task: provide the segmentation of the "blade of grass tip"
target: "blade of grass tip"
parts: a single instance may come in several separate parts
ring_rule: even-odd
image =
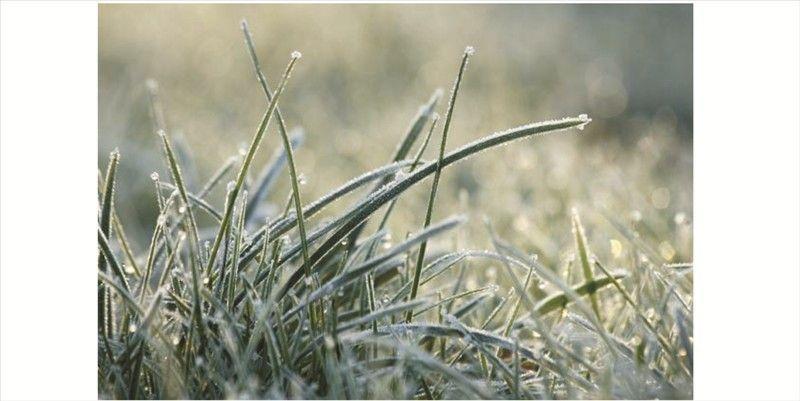
[[[383,189],[353,205],[349,212],[337,219],[335,226],[339,228],[311,255],[309,262],[313,267],[330,252],[354,229],[379,208],[423,179],[435,172],[438,162],[431,161],[401,179],[397,179]],[[507,143],[514,140],[532,136],[543,135],[572,128],[581,129],[592,120],[585,115],[579,117],[533,123],[497,132],[467,144],[447,154],[443,159],[442,165],[445,167],[467,158],[484,150]],[[282,288],[280,295],[284,294],[300,280],[305,270],[305,266],[300,266],[292,274]]]
[[[219,167],[204,185],[199,192],[197,192],[196,196],[201,199],[205,197],[222,179],[227,173],[231,171],[238,160],[239,160],[240,156],[232,156],[227,159],[223,165]]]
[[[134,254],[135,254],[125,233],[123,225],[114,207],[112,207],[111,214],[111,223],[116,234],[116,238],[128,261],[136,276],[141,277],[141,271],[136,262]],[[98,170],[98,176],[99,184],[98,191],[102,191],[105,186],[104,178]],[[101,197],[105,194],[103,192],[99,192]]]
[[[279,109],[276,108],[276,115],[278,122],[279,132],[282,139],[286,156],[288,161],[288,165],[292,188],[294,196],[295,212],[298,220],[298,229],[302,245],[302,253],[304,262],[308,260],[308,250],[301,197],[299,190],[298,177],[294,160],[292,145],[286,130],[284,121]],[[253,41],[246,20],[243,20],[241,25],[248,51],[259,82],[266,97],[268,102],[272,100],[270,90],[265,77],[261,69],[254,47]],[[300,59],[300,53],[296,51],[292,54],[293,59]],[[312,279],[311,269],[307,269],[306,274],[308,279]]]
[[[277,106],[277,103],[285,87],[291,73],[300,56],[299,52],[293,52],[290,61],[285,70],[281,81],[277,90],[262,118],[243,161],[232,189],[232,194],[231,198],[228,202],[230,206],[236,199],[244,183],[245,178],[257,150],[262,140],[267,127]],[[226,230],[231,221],[232,207],[227,207],[226,210],[212,246],[209,253],[209,258],[206,268],[206,274],[210,277],[216,257]]]
[[[167,131],[163,108],[159,94],[160,88],[158,82],[154,79],[151,78],[146,80],[146,85],[150,107],[150,111],[154,130],[157,131],[162,130]]]
[[[445,119],[440,146],[438,159],[429,198],[425,219],[424,228],[429,225],[432,217],[433,207],[438,185],[442,170],[447,138],[460,85],[469,57],[474,54],[474,49],[469,45],[464,52],[459,69],[458,75],[454,83]],[[420,245],[409,300],[414,300],[417,294],[421,272],[423,266],[427,243],[428,242],[424,242]],[[411,322],[414,315],[412,311],[408,311],[406,318],[407,323]]]
[[[576,247],[581,264],[585,282],[590,284],[594,282],[594,277],[591,265],[589,253],[590,253],[587,242],[584,229],[580,221],[580,217],[576,208],[572,208],[572,230]],[[597,317],[598,321],[603,321],[595,288],[590,287],[588,290],[592,308]]]
[[[103,190],[103,199],[100,212],[98,224],[100,233],[106,238],[110,237],[111,229],[111,217],[113,209],[114,188],[116,172],[120,157],[119,149],[114,149],[110,154],[105,180],[105,186]],[[108,328],[109,320],[107,314],[110,305],[108,292],[104,285],[98,285],[98,329],[102,331],[105,335],[110,335]],[[98,267],[100,272],[105,272],[107,260],[102,251],[98,256]]]
[[[172,177],[176,186],[188,219],[190,238],[198,255],[201,255],[200,241],[199,237],[197,224],[194,216],[192,204],[189,199],[188,192],[184,183],[182,174],[167,134],[163,129],[157,132],[161,139],[163,148],[165,152]]]
[[[303,261],[303,265],[308,267],[308,243],[303,212],[299,181],[291,142],[287,134],[284,123],[276,104],[279,130],[287,160],[293,197],[298,229],[301,245]],[[242,26],[250,54],[254,67],[257,72],[257,77],[268,100],[270,99],[270,95],[266,80],[260,68],[257,57],[252,45],[252,41],[247,26],[246,21],[242,21]],[[314,305],[308,305],[310,324],[311,331],[315,333],[320,329],[318,321],[324,322],[324,311],[321,307],[318,311]],[[311,268],[307,267],[305,270],[306,279],[310,281],[312,288],[317,288],[319,284],[317,276],[313,274]],[[302,54],[298,51],[293,51],[292,56],[293,61],[299,59]],[[275,96],[272,100],[276,101],[284,85],[282,84]],[[317,361],[322,359],[315,356],[315,366]],[[317,312],[321,312],[321,316],[317,319]]]

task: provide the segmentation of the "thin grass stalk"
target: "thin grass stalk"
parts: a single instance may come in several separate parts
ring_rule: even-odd
[[[350,211],[332,223],[338,230],[328,238],[310,258],[309,264],[315,264],[332,250],[353,229],[383,205],[429,175],[434,173],[438,163],[434,161],[426,164],[404,178],[394,182],[381,191],[351,207]],[[536,135],[541,135],[571,128],[581,127],[592,121],[584,115],[576,118],[567,118],[530,124],[498,132],[486,137],[476,140],[448,153],[443,159],[442,165],[445,167],[464,159],[483,150],[525,137]],[[305,266],[301,266],[293,272],[287,281],[281,288],[278,296],[282,296],[298,282],[304,273]]]
[[[268,125],[277,106],[277,103],[285,87],[291,73],[300,56],[299,53],[293,53],[289,62],[285,70],[277,91],[271,101],[257,129],[243,161],[234,184],[228,204],[213,244],[210,250],[206,270],[207,276],[211,276],[215,260],[221,244],[225,231],[230,223],[232,215],[232,205],[235,201],[242,187],[250,165],[260,144]]]
[[[590,283],[594,282],[594,277],[590,261],[589,250],[584,229],[580,221],[580,217],[576,208],[572,210],[572,227],[576,248],[582,268],[582,270],[585,282]],[[603,321],[595,288],[589,288],[589,296],[592,308],[597,317],[598,321],[602,322]]]
[[[105,186],[103,190],[101,208],[99,218],[99,230],[102,237],[109,238],[111,233],[111,221],[113,208],[114,188],[116,172],[120,157],[120,152],[116,149],[110,153],[105,180]],[[103,284],[98,282],[98,329],[103,335],[108,336],[113,334],[113,319],[109,315],[112,313],[109,293]],[[106,272],[107,259],[101,251],[98,256],[98,268],[100,272]]]
[[[432,217],[434,202],[443,166],[446,144],[456,100],[465,69],[469,58],[474,52],[473,47],[467,47],[464,52],[459,69],[458,75],[455,81],[451,95],[445,119],[439,151],[439,155],[434,176],[425,217],[424,228],[429,225]],[[417,294],[420,276],[424,261],[427,246],[427,242],[423,242],[420,246],[409,300],[414,300]],[[411,322],[414,315],[410,310],[406,317],[406,323]]]

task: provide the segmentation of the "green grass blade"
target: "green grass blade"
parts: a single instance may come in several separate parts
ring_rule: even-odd
[[[457,77],[454,83],[445,119],[439,151],[439,155],[431,189],[423,227],[427,227],[430,223],[432,216],[434,203],[441,173],[443,168],[443,160],[445,152],[446,144],[456,100],[465,69],[469,58],[474,52],[473,47],[467,47],[462,58]],[[417,294],[419,284],[420,276],[424,261],[427,243],[423,242],[420,246],[409,299],[414,300]],[[410,310],[406,317],[406,322],[410,322],[414,315]]]
[[[595,288],[591,286],[594,281],[594,277],[590,260],[589,251],[584,229],[580,221],[580,217],[576,209],[572,210],[572,230],[578,255],[580,261],[585,282],[589,285],[588,292],[592,308],[597,317],[598,321],[602,322],[602,317]]]
[[[343,221],[336,232],[327,239],[310,258],[309,263],[315,264],[326,255],[356,227],[379,208],[393,199],[423,179],[435,172],[438,162],[434,161],[425,164],[407,176],[388,185],[384,189],[361,201],[351,208],[351,211],[336,221]],[[507,143],[516,139],[537,135],[541,135],[571,128],[581,127],[592,120],[582,116],[575,118],[571,118],[530,124],[496,133],[465,145],[447,154],[443,159],[442,167],[445,167],[487,149]],[[301,266],[292,274],[287,283],[288,288],[294,285],[300,280],[306,266]]]
[[[249,168],[262,140],[267,127],[277,106],[277,103],[285,87],[291,73],[296,63],[300,56],[293,53],[289,63],[286,68],[279,86],[266,111],[263,116],[244,158],[231,192],[231,196],[221,223],[216,235],[214,242],[210,250],[208,263],[206,267],[206,273],[209,277],[210,275],[226,229],[230,223],[232,211],[232,206],[241,190]]]

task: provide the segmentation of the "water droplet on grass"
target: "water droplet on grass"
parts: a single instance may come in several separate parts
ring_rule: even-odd
[[[291,53],[291,57],[294,59],[300,59],[302,57],[302,53],[296,50]]]
[[[464,52],[469,56],[471,56],[475,54],[475,48],[472,46],[466,46],[466,47]]]
[[[577,129],[582,131],[588,123],[592,121],[593,120],[587,116],[589,115],[585,114],[581,114],[577,117],[583,122],[581,124],[576,126]]]
[[[154,181],[158,181],[159,179],[159,174],[157,172],[153,172],[150,174],[150,178]]]

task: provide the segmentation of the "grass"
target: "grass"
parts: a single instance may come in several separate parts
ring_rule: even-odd
[[[315,201],[303,205],[295,149],[304,141],[301,132],[291,136],[278,106],[300,53],[292,54],[276,91],[272,92],[262,71],[247,23],[242,24],[246,46],[267,105],[249,147],[240,155],[231,157],[197,190],[188,186],[156,96],[151,96],[154,120],[172,182],[163,182],[154,174],[158,214],[146,253],[135,255],[115,210],[116,171],[124,160],[118,151],[111,153],[100,187],[98,287],[98,390],[100,398],[390,398],[394,399],[497,398],[692,398],[691,305],[684,299],[692,293],[685,276],[691,264],[642,263],[641,259],[601,261],[592,251],[591,227],[584,227],[576,210],[565,222],[574,232],[573,263],[549,265],[499,236],[487,221],[487,232],[494,250],[446,248],[444,239],[462,229],[468,218],[459,211],[438,206],[443,219],[432,218],[441,174],[456,163],[514,141],[551,133],[580,130],[591,121],[586,115],[528,124],[494,133],[447,152],[454,107],[472,49],[465,50],[446,111],[436,160],[422,158],[436,127],[439,90],[420,109],[387,163],[336,187]],[[416,207],[397,200],[428,177],[432,178],[423,220],[413,222],[418,228],[392,243],[389,223],[397,206]],[[283,145],[252,180],[253,161],[273,120]],[[465,269],[502,267],[503,276],[479,287],[464,283]],[[341,213],[315,225],[308,220],[360,190],[364,193]],[[659,256],[641,238],[620,224],[616,226],[638,255]],[[223,205],[217,209],[207,196],[233,173]],[[262,221],[257,218],[260,205],[269,199],[285,206]],[[291,186],[289,195],[273,192],[276,177],[287,169]],[[427,125],[427,134],[412,156],[412,149]],[[197,210],[213,218],[201,224]],[[505,297],[496,292],[500,286],[512,289]],[[383,209],[375,228],[368,221]],[[419,207],[411,215],[423,216]]]

